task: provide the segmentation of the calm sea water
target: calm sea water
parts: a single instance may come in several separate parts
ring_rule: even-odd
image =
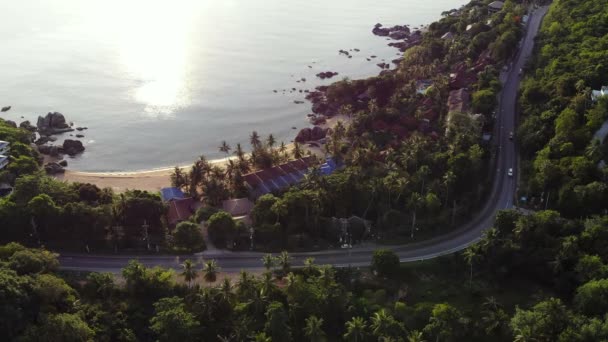
[[[0,116],[19,122],[28,119],[34,123],[38,115],[53,111],[60,111],[77,126],[90,127],[83,133],[86,153],[70,160],[70,168],[85,171],[132,171],[188,163],[201,154],[213,159],[224,155],[216,148],[222,140],[246,143],[249,132],[256,130],[263,135],[272,133],[281,141],[290,142],[297,132],[291,128],[307,126],[306,114],[310,112],[310,104],[294,104],[294,100],[303,100],[305,94],[298,91],[331,82],[316,79],[315,74],[322,71],[340,72],[339,77],[362,78],[379,73],[378,62],[397,58],[397,50],[387,46],[388,40],[371,35],[372,26],[378,22],[388,25],[410,24],[412,28],[439,19],[441,12],[464,4],[465,0],[438,0],[430,2],[409,0],[188,0],[166,1],[144,0],[22,0],[16,1],[0,0],[0,43],[0,106],[13,105],[12,110]],[[337,51],[359,48],[350,60]],[[372,55],[378,55],[374,61],[365,60]],[[295,82],[306,77],[306,82]]]

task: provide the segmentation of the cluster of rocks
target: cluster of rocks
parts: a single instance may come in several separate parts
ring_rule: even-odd
[[[326,137],[329,131],[329,128],[322,128],[318,126],[314,126],[313,128],[303,128],[298,134],[294,140],[299,143],[303,143],[311,141],[317,141],[322,139]]]
[[[40,144],[38,147],[39,153],[52,156],[58,156],[62,154],[67,154],[73,156],[83,152],[85,149],[81,141],[76,140],[66,139],[61,146],[55,145]],[[53,140],[49,140],[45,142],[52,141]]]
[[[59,162],[51,162],[44,165],[44,169],[47,174],[51,175],[64,173],[65,172],[65,168],[63,167],[67,166],[67,161],[63,160]]]
[[[322,72],[317,74],[316,76],[321,79],[328,79],[338,75],[338,73],[336,72],[326,71],[328,72]]]
[[[407,38],[410,33],[410,29],[405,25],[397,25],[392,27],[386,28],[381,24],[377,23],[372,30],[372,33],[377,36],[382,36],[389,37],[396,40],[403,39]]]
[[[65,119],[64,115],[58,112],[48,113],[45,117],[39,116],[37,122],[37,127],[40,134],[47,135],[58,134],[75,130],[69,126]]]
[[[422,35],[421,31],[414,31],[412,34],[403,41],[399,42],[392,42],[388,44],[389,46],[397,48],[402,52],[404,52],[408,49],[416,45],[419,45],[422,41]]]

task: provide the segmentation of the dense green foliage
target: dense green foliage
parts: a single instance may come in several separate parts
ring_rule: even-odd
[[[562,214],[569,217],[589,216],[600,213],[605,209],[608,198],[608,169],[597,167],[601,159],[608,160],[608,144],[593,138],[594,133],[608,117],[608,97],[593,103],[590,96],[592,90],[608,84],[608,29],[606,25],[607,7],[603,3],[595,1],[577,1],[559,0],[550,10],[540,31],[538,51],[535,58],[529,62],[530,76],[523,81],[520,103],[523,119],[518,136],[521,151],[524,158],[522,167],[525,182],[521,188],[520,195],[528,197],[532,205],[559,209]]]

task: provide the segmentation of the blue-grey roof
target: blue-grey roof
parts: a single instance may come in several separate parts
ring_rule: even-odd
[[[173,187],[167,187],[169,188],[164,188],[160,189],[161,199],[165,202],[176,199],[183,199],[185,198],[185,194],[179,188]]]

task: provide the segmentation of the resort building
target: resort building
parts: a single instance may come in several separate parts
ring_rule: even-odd
[[[0,155],[3,155],[8,156],[10,153],[10,144],[9,142],[0,140]]]
[[[0,170],[4,169],[8,164],[9,163],[9,159],[8,156],[2,155],[0,155]]]
[[[160,192],[162,201],[168,206],[167,217],[167,221],[170,227],[175,227],[178,223],[189,220],[189,219],[194,213],[197,208],[196,207],[197,202],[193,198],[185,196],[181,189],[174,187],[160,189]]]
[[[266,194],[281,190],[298,183],[303,179],[305,175],[315,164],[315,157],[306,157],[283,164],[248,174],[243,176],[245,184],[250,192],[250,197],[254,199]],[[336,168],[335,162],[327,160],[321,167],[321,173],[325,175],[333,172]]]
[[[608,94],[608,86],[602,86],[600,90],[592,90],[591,93],[591,97],[592,101],[597,101],[600,97],[607,96]]]
[[[235,220],[243,222],[248,225],[251,224],[250,216],[249,215],[253,208],[255,204],[248,198],[240,198],[236,199],[232,199],[226,200],[222,202],[222,209],[226,212],[230,214]]]
[[[494,13],[498,12],[503,8],[504,4],[504,2],[500,1],[494,1],[488,5],[488,12],[490,13]]]

